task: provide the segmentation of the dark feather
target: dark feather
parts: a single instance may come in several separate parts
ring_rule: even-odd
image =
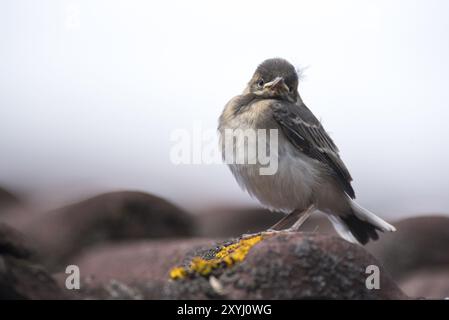
[[[307,107],[303,104],[297,105],[282,101],[273,105],[273,115],[276,120],[291,143],[307,155],[323,163],[336,178],[346,193],[353,199],[355,198],[355,193],[351,185],[352,178],[348,170],[339,155],[339,151],[337,147],[324,129],[319,121]]]
[[[350,214],[341,218],[356,239],[362,244],[366,244],[370,239],[377,240],[379,236],[376,231],[380,229],[368,222],[360,219],[354,214]]]

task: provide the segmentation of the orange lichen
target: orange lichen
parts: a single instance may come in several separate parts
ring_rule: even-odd
[[[199,257],[195,257],[191,260],[189,268],[181,267],[176,267],[170,270],[170,278],[175,280],[184,278],[189,274],[193,274],[195,273],[206,277],[210,275],[214,269],[216,269],[221,266],[230,267],[237,263],[242,262],[246,257],[252,247],[263,239],[261,235],[256,235],[251,237],[242,239],[235,243],[227,246],[223,246],[215,255],[212,259],[206,259]]]

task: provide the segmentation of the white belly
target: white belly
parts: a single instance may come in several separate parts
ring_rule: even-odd
[[[232,109],[232,99],[225,109],[223,118],[219,128],[221,143],[226,129],[278,129],[278,142],[276,150],[270,150],[270,152],[276,151],[277,169],[273,175],[262,175],[260,169],[267,165],[247,161],[242,164],[235,163],[227,163],[241,187],[246,190],[254,197],[258,199],[263,205],[272,210],[288,212],[305,209],[312,203],[320,210],[325,211],[329,209],[336,212],[346,212],[347,206],[347,198],[325,167],[320,162],[309,157],[304,154],[289,142],[278,125],[273,119],[270,109],[271,100],[264,100],[252,105],[249,109],[234,116]],[[244,144],[231,142],[236,154],[242,152],[240,148],[245,148]],[[267,151],[271,144],[267,143],[266,147]],[[224,144],[220,143],[223,149]]]
[[[321,168],[317,162],[300,152],[284,138],[281,132],[279,136],[277,159],[278,163],[276,172],[272,175],[261,175],[260,168],[266,166],[259,164],[228,164],[231,170],[239,184],[269,209],[286,212],[290,212],[296,209],[304,209],[310,205],[313,201],[313,194],[320,184]],[[242,146],[236,145],[237,149]]]

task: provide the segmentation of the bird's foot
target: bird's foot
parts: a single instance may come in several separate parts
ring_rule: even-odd
[[[267,229],[267,230],[263,232],[267,234],[269,234],[267,235],[281,233],[285,231],[285,229],[281,230],[274,229],[270,228],[271,229]]]
[[[264,231],[259,232],[255,233],[247,234],[243,234],[241,237],[241,239],[246,239],[251,238],[257,236],[272,236],[277,234],[284,233],[296,232],[299,231],[295,228],[291,227],[289,228],[280,230],[272,229],[271,228]]]
[[[284,232],[290,233],[297,232],[299,231],[298,228],[292,226],[292,227],[282,230]]]
[[[269,229],[266,231],[264,232],[268,235],[272,235],[282,233],[288,233],[295,232],[299,231],[295,228],[290,227],[290,228],[283,229],[281,230]]]
[[[246,239],[254,237],[262,234],[264,232],[255,232],[257,233],[246,234],[242,234],[240,238],[242,239]]]

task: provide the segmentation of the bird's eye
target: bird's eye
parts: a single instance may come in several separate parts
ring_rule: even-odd
[[[259,87],[263,87],[264,83],[264,80],[262,79],[260,79],[257,84]]]

